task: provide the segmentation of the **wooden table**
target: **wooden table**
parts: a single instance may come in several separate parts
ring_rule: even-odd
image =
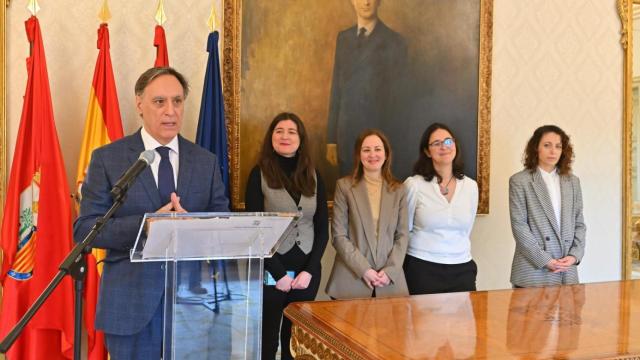
[[[550,358],[573,359],[640,359],[640,280],[555,287],[427,295],[387,299],[369,299],[294,303],[285,308],[285,315],[293,322],[291,348],[297,359],[438,359],[469,358],[492,359],[539,359]]]

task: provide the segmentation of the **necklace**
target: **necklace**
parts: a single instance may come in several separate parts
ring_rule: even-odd
[[[443,188],[441,184],[439,184],[440,188],[440,190],[441,194],[445,196],[448,195],[449,191],[448,187],[451,182],[453,178],[453,174]]]

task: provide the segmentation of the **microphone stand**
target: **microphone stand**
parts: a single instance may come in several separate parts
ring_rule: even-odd
[[[27,311],[20,320],[0,343],[0,353],[5,354],[16,340],[22,332],[27,324],[42,306],[46,300],[61,282],[66,275],[70,275],[74,280],[75,297],[74,316],[74,360],[81,360],[81,345],[83,296],[84,283],[86,275],[86,257],[91,251],[91,245],[102,229],[113,215],[121,206],[125,202],[128,185],[115,193],[113,204],[104,216],[97,219],[94,225],[83,241],[77,244],[71,251],[59,266],[59,270],[53,279]]]

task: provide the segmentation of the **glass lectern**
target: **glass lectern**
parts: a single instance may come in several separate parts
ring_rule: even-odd
[[[131,262],[161,261],[166,263],[163,346],[164,359],[260,359],[261,349],[263,259],[273,255],[280,242],[293,228],[301,213],[215,213],[157,214],[145,214],[131,257]]]

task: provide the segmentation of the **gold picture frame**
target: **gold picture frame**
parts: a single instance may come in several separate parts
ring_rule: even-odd
[[[241,54],[243,4],[243,0],[224,0],[224,27],[223,66],[224,95],[229,137],[231,181],[231,204],[236,209],[244,208],[241,195],[244,191],[241,187],[241,171],[247,172],[247,167],[254,164],[245,164],[243,158],[249,154],[241,154],[240,138],[241,116],[240,112],[241,104],[241,65],[243,60]],[[490,146],[491,88],[492,43],[493,23],[493,0],[480,0],[480,22],[478,57],[478,92],[477,129],[477,147],[476,151],[477,181],[479,189],[479,199],[478,214],[489,214]],[[246,142],[247,137],[243,134]]]
[[[631,279],[633,258],[632,260],[633,213],[632,186],[632,137],[633,119],[632,115],[633,101],[633,35],[633,4],[640,4],[639,0],[617,0],[617,10],[621,22],[620,39],[620,43],[624,53],[623,64],[623,100],[622,153],[622,233],[623,237],[622,246],[622,279]]]

